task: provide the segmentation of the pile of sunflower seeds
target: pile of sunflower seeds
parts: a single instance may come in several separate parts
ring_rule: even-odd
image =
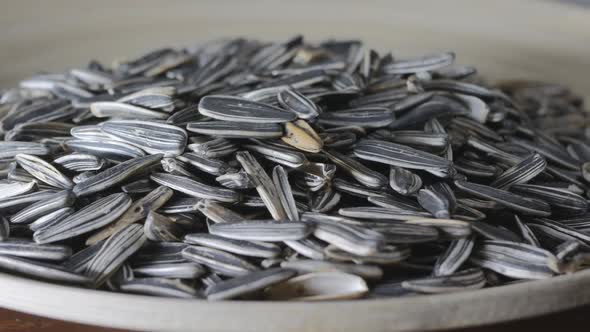
[[[381,54],[354,40],[307,43],[300,35],[283,42],[271,43],[245,39],[218,40],[187,49],[162,48],[107,68],[97,61],[61,74],[38,74],[0,93],[0,271],[80,287],[162,296],[212,299],[325,300],[353,298],[392,297],[471,290],[576,272],[590,264],[590,217],[587,198],[590,179],[590,133],[581,99],[561,85],[524,81],[507,81],[493,86],[485,83],[473,67],[454,65],[455,53],[448,52],[407,59]]]

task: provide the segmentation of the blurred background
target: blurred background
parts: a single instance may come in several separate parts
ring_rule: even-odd
[[[132,57],[157,46],[195,45],[199,42],[219,37],[240,35],[274,40],[301,33],[313,41],[332,37],[363,39],[378,50],[391,50],[395,56],[407,56],[445,50],[456,50],[459,63],[476,65],[489,78],[528,78],[549,80],[571,85],[582,95],[590,96],[590,0],[548,1],[519,0],[481,1],[456,0],[446,1],[371,1],[333,0],[320,1],[302,0],[257,1],[221,0],[189,1],[127,1],[105,0],[88,2],[63,0],[41,1],[3,1],[0,17],[0,88],[8,87],[30,74],[41,71],[57,71],[86,64],[89,59],[96,59],[110,64],[112,60]]]

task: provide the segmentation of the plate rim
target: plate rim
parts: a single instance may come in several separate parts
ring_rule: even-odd
[[[184,331],[188,328],[205,331],[311,331],[319,328],[323,331],[357,331],[360,327],[365,331],[412,331],[470,327],[532,317],[573,308],[580,305],[590,303],[590,269],[572,274],[496,287],[454,293],[411,297],[320,302],[211,301],[192,299],[163,298],[141,295],[117,293],[61,285],[0,273],[0,307],[52,318],[86,324],[135,330]],[[226,318],[233,315],[231,320]]]

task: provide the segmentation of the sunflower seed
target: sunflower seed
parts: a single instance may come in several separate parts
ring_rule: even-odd
[[[238,97],[232,96],[211,95],[202,98],[199,104],[199,112],[204,115],[215,119],[236,122],[274,123],[280,123],[296,120],[296,114],[289,111],[285,111],[275,107],[265,104]]]
[[[477,268],[469,269],[442,276],[438,276],[420,279],[407,280],[402,282],[402,287],[409,290],[424,293],[430,293],[434,294],[469,290],[482,288],[487,282],[481,269]]]
[[[99,286],[105,282],[111,275],[117,271],[119,267],[123,265],[127,258],[136,252],[145,243],[146,239],[141,225],[133,224],[123,229],[107,239],[92,259],[87,265],[84,273],[93,280],[94,285]]]
[[[578,215],[585,214],[588,210],[588,202],[582,197],[567,190],[545,186],[526,184],[518,184],[511,187],[511,191],[528,197],[540,199],[549,204],[553,215]]]
[[[51,186],[63,189],[70,189],[74,185],[70,179],[56,169],[54,166],[35,156],[23,154],[19,154],[15,156],[15,158],[19,165],[36,178],[41,181]]]
[[[68,149],[81,153],[91,154],[104,159],[117,163],[123,162],[133,158],[137,158],[145,156],[145,153],[141,149],[126,143],[109,138],[107,139],[94,139],[90,140],[82,139],[75,139],[66,141],[65,144]]]
[[[54,163],[58,164],[62,167],[69,170],[78,172],[91,171],[97,171],[101,169],[105,166],[105,160],[91,154],[75,153],[63,156],[54,160]]]
[[[150,119],[167,119],[168,114],[141,107],[119,102],[104,101],[102,102],[95,102],[90,105],[90,109],[93,115],[98,118],[113,117],[121,118]]]
[[[156,242],[176,242],[180,241],[183,234],[183,231],[180,226],[176,224],[169,218],[163,215],[157,213],[151,210],[148,214],[144,224],[144,232],[146,237],[150,240]]]
[[[253,220],[238,222],[230,222],[214,224],[209,226],[209,232],[214,235],[217,235],[231,239],[255,241],[263,241],[276,242],[302,239],[312,232],[312,228],[309,224],[293,221]]]
[[[507,191],[483,185],[458,180],[454,183],[459,189],[474,196],[484,199],[489,199],[511,209],[525,214],[537,216],[549,216],[551,213],[550,206],[544,201],[520,196]]]
[[[30,223],[38,218],[62,208],[72,205],[76,199],[69,190],[65,190],[58,193],[54,193],[48,198],[36,202],[26,207],[10,217],[10,222],[16,224]]]
[[[376,253],[383,244],[383,236],[377,232],[357,226],[336,224],[322,222],[315,225],[314,232],[314,236],[340,249],[353,254],[361,256],[366,256]]]
[[[73,213],[75,210],[70,207],[65,207],[47,214],[39,218],[33,222],[29,224],[29,229],[34,232],[40,229],[45,228],[49,226],[59,222],[59,221]]]
[[[155,263],[157,264],[143,265],[132,269],[134,274],[152,277],[170,278],[177,279],[193,279],[198,278],[205,274],[206,270],[201,265],[193,263],[161,264]]]
[[[217,176],[222,175],[228,172],[232,171],[231,167],[224,162],[220,160],[201,156],[195,153],[186,153],[182,155],[177,157],[178,160],[187,164],[189,164],[202,171]]]
[[[277,257],[281,252],[279,247],[273,244],[269,243],[231,239],[211,234],[203,233],[186,234],[183,242],[193,245],[199,245],[221,250],[232,253],[244,256],[268,258]]]
[[[101,124],[102,131],[117,139],[138,147],[149,154],[157,154],[161,153],[168,157],[179,155],[184,151],[187,141],[187,135],[186,131],[176,126],[151,121],[129,120],[120,120],[116,121],[108,121]]]
[[[435,191],[427,189],[421,189],[418,194],[417,198],[420,205],[434,216],[437,218],[446,219],[450,218],[450,204],[448,199],[443,195]]]
[[[23,258],[3,255],[0,255],[0,269],[28,276],[32,278],[40,279],[54,282],[71,284],[84,285],[89,284],[91,280],[80,274],[68,271],[58,265],[40,262]]]
[[[102,241],[87,247],[78,251],[72,255],[67,258],[64,262],[62,262],[61,266],[69,271],[72,271],[78,273],[83,273],[88,263],[93,257],[100,249],[105,241]]]
[[[200,297],[196,289],[184,283],[180,280],[161,278],[133,278],[135,279],[123,283],[119,286],[122,291],[132,293],[149,295],[167,297],[187,298],[191,299]]]
[[[193,152],[206,158],[218,158],[226,156],[231,154],[238,150],[238,146],[232,142],[224,138],[214,138],[202,143],[193,143],[186,146]]]
[[[33,191],[36,186],[35,180],[30,182],[18,182],[0,183],[0,200],[20,195],[23,195]]]
[[[264,202],[267,208],[275,220],[282,220],[288,218],[275,187],[272,181],[258,162],[249,152],[241,151],[236,154],[237,159],[256,186],[256,190]]]
[[[454,62],[455,54],[452,52],[443,53],[423,56],[418,58],[407,60],[396,61],[383,67],[382,70],[388,74],[404,74],[428,71],[435,70],[449,66]]]
[[[77,196],[85,196],[111,187],[119,183],[129,177],[145,170],[146,167],[152,166],[158,163],[162,157],[161,154],[135,158],[124,162],[107,169],[104,171],[74,186],[73,191]]]
[[[370,263],[386,265],[398,263],[406,259],[410,256],[410,250],[406,248],[389,245],[381,247],[378,252],[368,255],[361,256],[352,254],[342,250],[330,244],[325,250],[325,254],[329,257],[337,261],[351,261],[359,264]]]
[[[439,219],[419,218],[411,219],[406,221],[405,223],[425,226],[429,226],[437,228],[441,235],[448,239],[459,239],[467,237],[472,233],[472,228],[470,223],[463,221],[451,219]]]
[[[525,244],[519,243],[500,241],[484,241],[480,246],[476,247],[470,260],[473,264],[489,269],[506,276],[521,279],[540,279],[550,277],[554,274],[557,267],[557,260],[555,256],[546,250]]]
[[[37,230],[34,234],[34,238],[37,243],[50,243],[78,236],[104,226],[115,220],[126,211],[131,204],[131,199],[125,193],[116,193],[95,201],[76,212],[45,228]]]
[[[374,140],[363,140],[356,145],[354,149],[354,154],[359,158],[387,164],[394,166],[403,167],[413,169],[425,170],[437,176],[445,177],[453,174],[452,164],[447,160],[437,156],[419,150],[389,142]]]
[[[253,138],[264,139],[277,138],[283,136],[283,128],[279,123],[241,122],[217,121],[208,121],[204,122],[192,122],[188,123],[187,128],[188,131],[204,135],[208,135],[225,138]]]
[[[277,98],[278,101],[282,107],[291,111],[295,113],[299,118],[304,119],[312,119],[318,116],[321,112],[318,106],[312,101],[300,93],[295,90],[291,89],[284,89],[278,93]]]
[[[182,256],[186,259],[206,266],[217,273],[226,276],[233,277],[247,274],[258,269],[247,261],[236,256],[220,250],[206,247],[196,246],[189,246],[182,251]]]
[[[210,186],[186,177],[173,175],[164,173],[153,173],[150,177],[151,180],[161,185],[165,186],[193,197],[211,199],[223,202],[233,202],[238,201],[239,197],[238,193],[232,190]]]
[[[11,210],[22,208],[30,204],[33,204],[37,202],[47,200],[53,198],[55,195],[55,191],[51,190],[41,190],[43,191],[32,192],[34,193],[23,194],[6,198],[0,199],[0,211]]]
[[[450,245],[442,255],[438,258],[434,267],[433,274],[436,276],[445,276],[454,274],[469,257],[474,247],[474,241],[473,237],[460,239],[451,241]]]
[[[296,272],[292,270],[279,268],[275,268],[262,271],[256,271],[218,283],[207,288],[205,294],[208,300],[220,300],[233,298],[257,291],[287,280],[296,275]]]
[[[285,129],[284,131],[285,135],[280,139],[285,143],[299,150],[314,153],[316,153],[320,151],[323,145],[321,139],[309,124],[303,120],[297,120],[299,121],[285,123]]]

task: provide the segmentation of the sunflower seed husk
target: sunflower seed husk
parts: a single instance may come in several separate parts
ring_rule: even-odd
[[[273,300],[310,301],[353,299],[361,297],[368,292],[368,287],[366,283],[362,278],[355,275],[339,272],[319,272],[301,275],[270,287],[265,292],[267,298]]]
[[[319,152],[323,146],[323,143],[321,139],[309,124],[303,120],[297,120],[299,121],[285,123],[284,135],[281,139],[283,142],[299,150],[314,153]]]
[[[288,269],[296,270],[300,274],[319,272],[340,272],[352,274],[371,280],[379,280],[383,275],[382,269],[375,265],[365,265],[345,263],[331,262],[321,260],[299,259],[294,259],[296,260],[285,261],[281,263],[281,267]]]

